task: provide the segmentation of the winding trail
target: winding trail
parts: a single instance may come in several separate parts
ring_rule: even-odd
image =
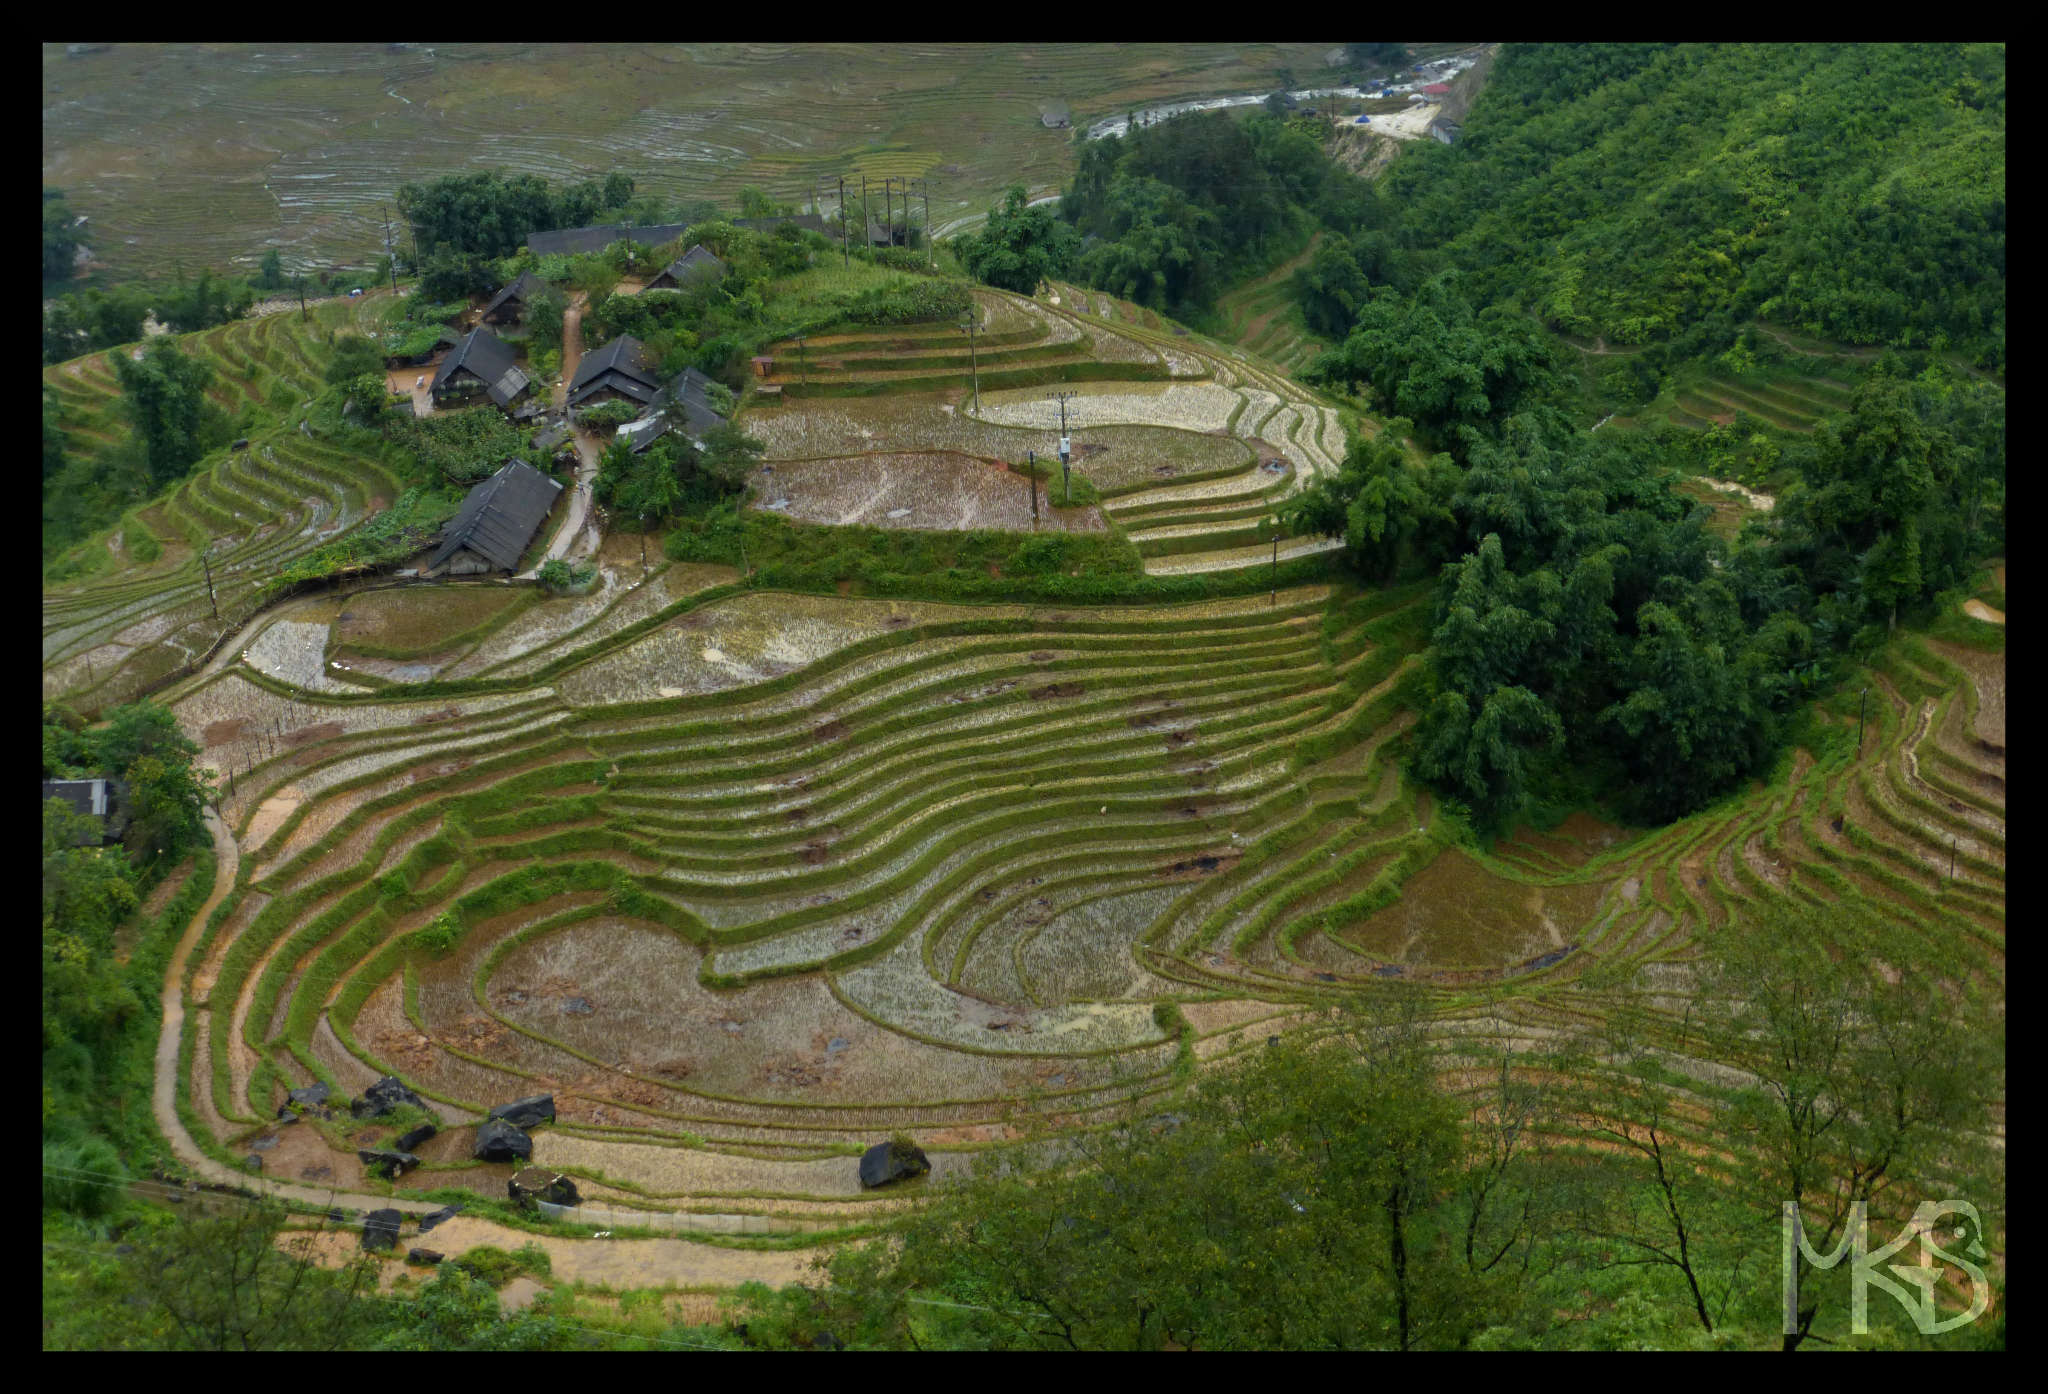
[[[433,1230],[432,1246],[453,1257],[486,1243],[509,1251],[530,1242],[548,1251],[555,1280],[623,1287],[664,1286],[732,1286],[755,1281],[778,1285],[801,1279],[819,1249],[741,1250],[697,1243],[680,1237],[639,1240],[576,1239],[526,1233],[478,1217],[457,1216]],[[153,1117],[177,1159],[197,1177],[325,1209],[341,1204],[364,1210],[384,1208],[417,1215],[442,1208],[438,1202],[316,1188],[275,1181],[231,1168],[202,1153],[175,1110],[178,1060],[185,1011],[182,983],[185,964],[208,918],[234,888],[240,865],[240,848],[217,812],[209,808],[203,814],[216,854],[216,876],[212,892],[193,917],[170,958],[161,997],[163,1017],[155,1058],[152,1098]],[[650,1215],[655,1224],[669,1217]]]

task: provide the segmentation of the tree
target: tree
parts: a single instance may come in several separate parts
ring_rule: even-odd
[[[1044,208],[1028,208],[1026,187],[1018,183],[1007,191],[1003,203],[991,212],[983,230],[959,239],[957,247],[963,266],[979,281],[1023,294],[1032,294],[1043,279],[1063,273],[1078,254],[1079,236]]]
[[[720,494],[733,494],[743,492],[765,452],[766,444],[748,435],[739,427],[729,424],[714,428],[705,434],[703,448],[698,461],[698,469],[703,478]]]
[[[74,813],[63,799],[44,800],[42,827],[42,998],[44,1050],[68,1041],[96,1042],[139,1009],[141,1003],[113,969],[114,931],[136,908],[141,900],[127,860],[118,849],[100,849],[101,820]]]
[[[372,1349],[392,1351],[541,1351],[571,1348],[568,1333],[553,1318],[530,1309],[506,1315],[497,1290],[452,1262],[437,1268],[431,1281],[408,1301],[381,1302]]]
[[[1780,897],[1707,936],[1700,1041],[1708,1057],[1746,1072],[1755,1081],[1739,1089],[1728,1123],[1745,1134],[1759,1161],[1751,1179],[1760,1209],[1773,1219],[1786,1201],[1797,1205],[1803,1230],[1816,1252],[1829,1253],[1857,1203],[1875,1204],[1903,1191],[1900,1209],[1921,1198],[1916,1187],[1942,1187],[1996,1155],[1981,1131],[2004,1087],[2002,1005],[1950,971],[1936,950],[1922,949],[1871,912],[1846,903],[1817,907]],[[1816,1314],[1847,1277],[1844,1264],[1823,1284],[1802,1254],[1796,1258],[1802,1297],[1795,1333],[1784,1337],[1784,1349],[1795,1349],[1812,1335]]]
[[[1403,548],[1411,544],[1432,558],[1454,540],[1455,518],[1449,505],[1460,478],[1449,455],[1438,454],[1419,466],[1411,464],[1402,445],[1398,420],[1385,426],[1376,437],[1352,432],[1345,458],[1334,476],[1319,476],[1286,506],[1283,519],[1292,532],[1345,538],[1351,562],[1364,574],[1383,581],[1391,579],[1399,566]]]
[[[323,371],[324,380],[330,385],[344,385],[365,374],[374,374],[381,377],[384,371],[383,355],[376,344],[368,338],[358,335],[344,335],[337,339]]]
[[[209,1212],[191,1206],[175,1223],[155,1228],[137,1246],[129,1264],[140,1344],[153,1349],[334,1351],[357,1348],[368,1339],[377,1315],[375,1261],[365,1254],[339,1269],[327,1269],[310,1260],[310,1235],[279,1241],[287,1215],[274,1201],[234,1201]]]
[[[266,250],[261,259],[256,284],[263,289],[274,290],[284,286],[284,273],[279,252],[275,247]]]
[[[206,450],[222,443],[225,424],[219,411],[204,396],[213,379],[213,368],[205,358],[183,354],[169,337],[150,341],[138,362],[125,355],[115,355],[112,363],[124,394],[123,408],[143,441],[151,483],[160,486],[181,477]]]

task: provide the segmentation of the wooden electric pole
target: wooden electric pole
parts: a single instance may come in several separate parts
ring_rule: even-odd
[[[210,559],[206,551],[202,550],[202,561],[213,618],[218,619],[218,609],[213,586],[210,575]]]
[[[863,244],[865,249],[871,245],[870,227],[871,221],[871,214],[869,210],[866,177],[862,175],[861,182],[861,198],[863,217]]]
[[[842,231],[843,264],[850,270],[850,236],[847,224],[844,177],[838,179],[839,195],[839,209],[841,217]]]
[[[390,230],[389,207],[384,205],[384,228],[387,262],[392,290],[396,295],[395,253]]]
[[[1859,729],[1858,750],[1859,758],[1863,750],[1864,718],[1867,701],[1868,688],[1866,686],[1862,692],[1859,702]]]
[[[978,320],[971,309],[967,319],[959,326],[970,337],[970,353],[973,387],[973,412],[977,418],[979,409],[978,394],[978,359],[975,348],[975,335],[978,328]]]
[[[928,181],[920,177],[917,183],[923,202],[925,217],[925,233],[928,255],[928,267],[935,268],[935,253],[929,201]]]

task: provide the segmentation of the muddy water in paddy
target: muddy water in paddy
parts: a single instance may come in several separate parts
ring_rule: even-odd
[[[1339,934],[1348,942],[1370,954],[1399,963],[1435,967],[1506,967],[1580,941],[1608,884],[1604,881],[1564,886],[1532,886],[1497,876],[1456,849],[1449,849],[1403,885],[1401,900]]]

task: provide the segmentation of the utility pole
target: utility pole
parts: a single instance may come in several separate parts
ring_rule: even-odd
[[[926,221],[925,226],[928,255],[928,267],[935,269],[935,251],[929,203],[928,181],[921,177],[917,182],[922,197]]]
[[[1269,606],[1277,606],[1277,547],[1279,536],[1276,529],[1273,538],[1271,585],[1271,594],[1269,598]]]
[[[1031,457],[1031,461],[1027,475],[1027,486],[1030,493],[1034,531],[1038,529],[1039,521],[1038,498],[1036,486],[1035,459],[1035,452]]]
[[[384,227],[386,255],[392,290],[396,294],[395,254],[390,229],[389,208],[387,203],[384,207]]]
[[[807,387],[807,363],[805,353],[806,335],[799,334],[794,336],[798,348],[800,367],[800,382]]]
[[[884,191],[885,195],[885,236],[892,249],[894,245],[893,212],[893,191],[894,177],[885,177]]]
[[[218,619],[218,609],[213,586],[210,575],[210,559],[206,551],[202,549],[202,561],[213,618]]]
[[[959,326],[970,337],[970,354],[974,395],[973,400],[973,412],[977,418],[979,409],[978,394],[978,358],[975,347],[975,334],[978,329],[978,320],[970,308],[967,319]]]
[[[1859,758],[1863,749],[1864,715],[1867,700],[1868,688],[1864,687],[1859,702],[1859,727],[1858,752]]]
[[[1062,467],[1063,486],[1066,490],[1065,500],[1070,504],[1070,490],[1069,467],[1071,451],[1070,439],[1067,427],[1066,405],[1068,400],[1075,396],[1076,392],[1069,391],[1050,394],[1052,398],[1058,401],[1061,414],[1061,427],[1058,453]]]
[[[846,217],[845,188],[844,177],[838,179],[839,195],[839,208],[842,225],[842,237],[843,265],[850,270],[850,243]]]
[[[302,271],[298,278],[298,289],[301,305],[302,323],[307,317],[305,294],[305,277]]]
[[[863,214],[863,242],[864,248],[870,245],[869,227],[871,220],[868,203],[867,184],[866,176],[862,176],[861,199]]]

